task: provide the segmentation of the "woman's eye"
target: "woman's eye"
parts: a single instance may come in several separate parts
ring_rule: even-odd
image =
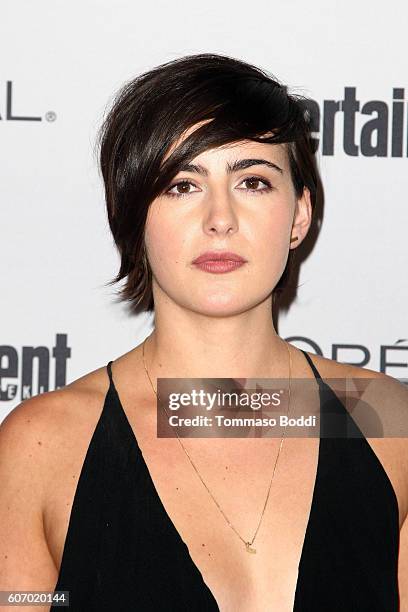
[[[180,181],[174,184],[166,191],[166,195],[177,197],[181,197],[193,193],[190,189],[190,187],[196,187],[192,182],[184,180],[185,181]]]
[[[240,184],[245,184],[246,188],[238,187],[241,190],[254,193],[261,194],[271,191],[272,187],[271,183],[266,179],[261,179],[260,177],[252,176],[254,177],[249,177],[243,180]],[[172,185],[165,191],[165,195],[172,197],[183,197],[199,191],[195,184],[188,180],[182,180]]]
[[[269,192],[272,188],[271,184],[268,180],[259,178],[254,176],[255,177],[250,177],[243,180],[240,184],[246,184],[247,187],[244,191],[261,192]]]

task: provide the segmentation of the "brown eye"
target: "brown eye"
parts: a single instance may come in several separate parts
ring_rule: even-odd
[[[251,189],[257,190],[257,186],[258,188],[260,181],[261,183],[260,179],[252,178],[248,179],[247,179],[243,182],[247,183],[247,186]]]
[[[180,181],[170,186],[168,190],[166,191],[166,195],[176,197],[181,197],[195,192],[194,189],[189,189],[197,187],[190,181]]]
[[[188,193],[190,189],[190,183],[184,182],[180,183],[179,183],[175,186],[176,188],[178,193],[183,193],[181,194]]]
[[[259,193],[261,194],[267,192],[271,191],[272,187],[270,182],[266,179],[255,176],[251,177],[248,177],[241,182],[244,186],[243,190],[248,192]]]

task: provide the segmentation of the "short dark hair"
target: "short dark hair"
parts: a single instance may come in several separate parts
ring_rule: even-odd
[[[144,238],[145,224],[150,204],[166,188],[182,166],[205,150],[242,140],[251,140],[270,144],[286,143],[292,180],[297,197],[301,197],[305,186],[310,190],[313,212],[315,208],[318,179],[318,173],[310,135],[310,116],[307,110],[307,97],[288,93],[287,87],[265,71],[246,62],[224,55],[205,53],[186,56],[164,63],[125,83],[116,95],[98,133],[99,161],[104,184],[108,218],[113,237],[121,258],[119,273],[106,284],[111,285],[126,278],[125,285],[117,292],[120,300],[128,301],[133,314],[154,310],[151,270],[147,259]],[[295,249],[289,251],[286,267],[274,291],[281,291],[288,285]],[[167,160],[163,161],[172,144],[191,126],[212,118],[197,129],[176,148]]]

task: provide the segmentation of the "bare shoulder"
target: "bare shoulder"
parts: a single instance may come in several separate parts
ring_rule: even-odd
[[[90,373],[61,389],[45,393],[23,401],[7,415],[0,425],[0,537],[0,549],[2,553],[2,562],[0,566],[0,589],[37,589],[52,590],[55,584],[58,562],[47,536],[47,526],[52,530],[59,526],[57,503],[62,499],[61,492],[74,490],[75,482],[70,482],[68,470],[75,469],[79,472],[91,436],[101,412],[109,382],[103,368]]]
[[[60,389],[44,393],[23,401],[7,415],[0,425],[0,459],[12,467],[14,479],[19,469],[23,473],[30,472],[38,485],[35,489],[37,495],[41,497],[40,503],[44,502],[44,490],[48,472],[54,469],[55,465],[67,458],[78,449],[87,436],[95,427],[103,407],[103,403],[109,384],[105,367],[91,372]]]
[[[25,400],[10,412],[0,424],[2,439],[17,446],[21,443],[26,444],[32,437],[38,447],[46,446],[47,442],[51,442],[52,437],[62,435],[72,428],[77,424],[92,418],[93,413],[97,408],[107,391],[109,383],[105,368],[100,368],[85,375],[62,388],[44,393]]]
[[[405,521],[408,514],[408,387],[398,379],[378,371],[335,361],[315,354],[308,353],[321,376],[337,396],[363,432],[368,442],[377,456],[390,480],[398,501],[400,528]]]
[[[306,351],[318,369],[323,378],[342,378],[347,377],[354,378],[368,378],[387,379],[398,382],[400,384],[398,380],[390,376],[372,369],[353,365],[351,364],[339,362],[333,359],[328,358],[318,354],[312,353]]]
[[[318,355],[310,355],[318,369],[321,375],[342,401],[346,400],[346,408],[353,408],[353,414],[358,417],[358,409],[363,410],[367,413],[369,409],[377,415],[381,423],[381,437],[399,438],[408,442],[408,386],[398,379],[384,373],[371,369],[338,362]]]

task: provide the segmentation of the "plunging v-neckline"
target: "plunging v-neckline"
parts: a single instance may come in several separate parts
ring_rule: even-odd
[[[121,402],[119,394],[115,386],[112,374],[110,377],[110,388],[108,392],[112,389],[117,401],[118,406],[129,432],[132,441],[140,457],[152,488],[153,493],[162,510],[168,524],[174,533],[178,541],[184,548],[191,564],[195,569],[199,575],[205,588],[216,604],[219,611],[220,609],[214,595],[204,579],[201,571],[192,558],[188,547],[182,538],[173,521],[167,511],[161,499],[151,475],[136,436]],[[317,486],[320,478],[322,451],[322,440],[321,436],[322,430],[322,392],[327,386],[325,382],[313,372],[319,388],[319,439],[317,463],[312,493],[312,498],[298,565],[298,571],[294,595],[294,603],[293,612],[295,611],[296,597],[299,585],[299,575],[303,559],[305,553],[306,543],[310,529],[312,516],[315,508],[317,496]]]

